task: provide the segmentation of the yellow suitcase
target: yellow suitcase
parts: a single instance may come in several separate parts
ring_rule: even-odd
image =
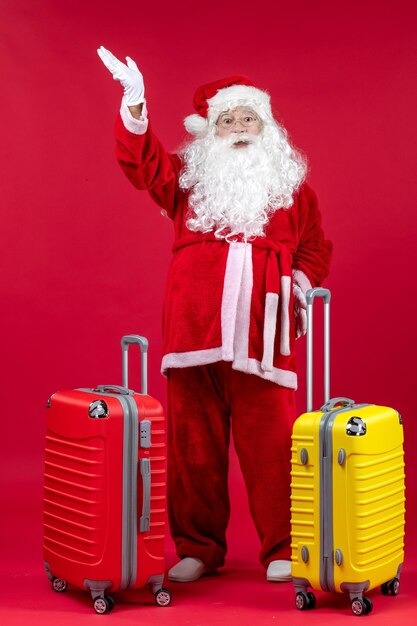
[[[303,610],[313,608],[316,602],[314,594],[308,588],[332,592],[345,592],[349,594],[353,613],[358,616],[372,611],[372,602],[363,593],[380,585],[383,594],[397,595],[399,591],[399,579],[404,557],[404,527],[405,505],[403,438],[402,420],[398,412],[388,407],[356,403],[346,397],[328,400],[330,386],[329,347],[330,291],[318,288],[307,292],[308,331],[307,344],[307,412],[299,417],[294,424],[292,439],[291,505],[292,569],[296,608]],[[315,297],[323,297],[325,310],[325,397],[327,401],[320,410],[311,411],[313,382],[312,367],[312,306]]]

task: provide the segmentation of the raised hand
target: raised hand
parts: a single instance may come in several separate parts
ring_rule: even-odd
[[[125,101],[128,106],[134,106],[143,103],[145,99],[144,96],[145,91],[143,77],[136,64],[130,57],[126,57],[126,64],[117,59],[110,51],[101,46],[97,52],[103,63],[111,73],[114,79],[120,82],[124,90]]]

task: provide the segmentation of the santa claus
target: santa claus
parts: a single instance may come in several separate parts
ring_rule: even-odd
[[[171,581],[190,582],[223,566],[227,548],[226,533],[230,511],[228,487],[229,444],[231,429],[247,491],[251,513],[261,542],[260,561],[267,570],[267,581],[291,581],[290,550],[290,454],[292,425],[295,418],[295,391],[297,384],[294,340],[305,332],[305,291],[321,284],[328,273],[332,245],[324,239],[315,195],[306,182],[306,160],[290,143],[285,129],[274,120],[268,95],[244,76],[233,76],[198,88],[194,98],[195,113],[184,120],[191,138],[179,154],[168,154],[152,131],[145,100],[143,78],[134,61],[127,56],[125,65],[102,46],[97,52],[105,65],[125,89],[116,127],[117,157],[126,175],[137,189],[146,189],[173,222],[175,235],[163,315],[164,353],[161,367],[168,380],[168,501],[171,532],[180,561],[167,573]]]

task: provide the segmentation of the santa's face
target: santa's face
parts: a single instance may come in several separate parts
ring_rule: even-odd
[[[193,231],[206,232],[214,231],[217,238],[225,238],[231,240],[240,234],[245,240],[264,235],[271,214],[279,208],[291,206],[293,192],[300,185],[305,173],[305,165],[288,143],[284,132],[274,122],[266,123],[249,107],[240,106],[221,113],[205,135],[190,142],[183,154],[184,165],[179,182],[181,189],[190,190],[188,199],[190,210],[187,221],[188,228]]]
[[[222,138],[234,135],[237,140],[232,144],[233,148],[238,149],[247,147],[248,143],[243,137],[259,135],[262,130],[262,122],[253,110],[247,107],[239,107],[223,112],[219,117],[216,123],[216,133],[218,137]],[[242,141],[239,140],[239,136],[242,136]]]

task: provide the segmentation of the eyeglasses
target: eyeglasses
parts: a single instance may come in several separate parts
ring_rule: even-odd
[[[221,115],[216,123],[223,128],[228,130],[234,127],[238,121],[244,128],[248,128],[260,123],[259,119],[254,113],[250,112],[244,112],[241,117],[236,117],[231,114],[226,113]]]

